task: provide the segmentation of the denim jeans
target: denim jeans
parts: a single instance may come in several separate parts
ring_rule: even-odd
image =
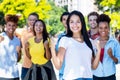
[[[77,78],[79,79],[74,79],[77,80],[94,80],[91,78]]]
[[[1,78],[0,76],[0,80],[21,80],[18,78]]]
[[[93,80],[116,80],[116,78],[115,74],[107,77],[98,77],[93,75]]]
[[[79,78],[77,79],[73,79],[76,80],[94,80],[91,78]],[[62,80],[64,80],[63,78]]]
[[[63,80],[63,74],[59,74],[59,80]]]
[[[21,80],[23,80],[29,69],[29,68],[22,67],[21,76]]]

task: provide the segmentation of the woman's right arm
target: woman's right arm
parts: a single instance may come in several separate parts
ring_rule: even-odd
[[[29,42],[26,42],[25,44],[25,48],[24,46],[26,55],[30,60],[31,58],[31,56],[29,50]]]
[[[63,60],[64,60],[65,52],[66,51],[65,48],[61,47],[59,47],[58,53],[56,53],[55,48],[55,43],[53,39],[51,39],[51,48],[52,60],[57,70],[58,69],[59,70],[61,68]]]
[[[0,41],[1,43],[4,39],[4,37],[0,35]]]

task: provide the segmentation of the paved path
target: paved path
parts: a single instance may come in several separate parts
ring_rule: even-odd
[[[115,80],[120,80],[120,64],[119,64],[117,65],[116,66],[116,77],[117,79]],[[55,68],[54,66],[55,72],[58,80],[58,70],[55,69]],[[21,75],[21,64],[19,64],[19,69]]]

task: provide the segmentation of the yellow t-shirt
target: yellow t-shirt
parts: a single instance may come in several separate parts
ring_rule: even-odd
[[[36,38],[34,37],[33,37],[28,40],[28,41],[30,45],[29,48],[30,53],[31,57],[31,61],[35,64],[41,64],[39,65],[44,64],[48,61],[44,56],[45,52],[43,41],[42,39],[40,43],[35,43],[34,39]]]

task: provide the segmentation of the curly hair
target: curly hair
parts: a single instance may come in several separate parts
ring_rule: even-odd
[[[6,23],[12,21],[10,22],[18,23],[19,17],[17,15],[13,15],[9,14],[4,17]]]
[[[102,14],[98,17],[97,22],[98,23],[103,22],[107,22],[109,24],[111,20],[109,16],[105,14]]]

